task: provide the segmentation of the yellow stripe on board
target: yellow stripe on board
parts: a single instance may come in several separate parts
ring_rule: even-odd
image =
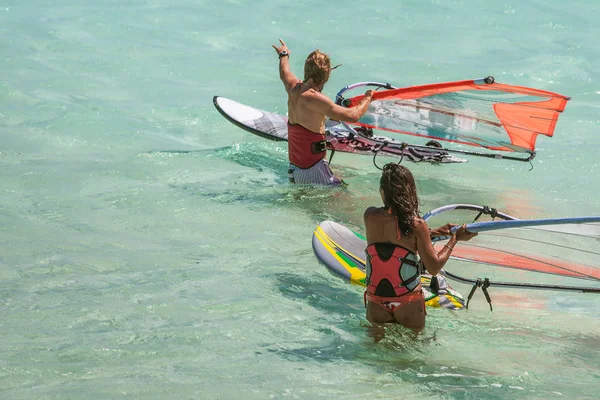
[[[442,307],[439,303],[439,297],[437,296],[429,300],[425,301],[425,305],[428,307],[436,308],[440,308]]]
[[[332,247],[336,247],[341,249],[342,250],[346,253],[359,260],[364,264],[366,264],[366,262],[363,258],[359,257],[343,248],[343,247],[336,243],[330,238],[328,236],[323,230],[320,226],[317,226],[316,230],[330,243]]]
[[[336,244],[330,240],[324,232],[318,226],[314,233],[317,238],[323,245],[334,257],[350,274],[350,282],[364,286],[364,283],[360,280],[364,279],[365,275],[364,271],[360,270],[359,268],[350,266],[347,262],[338,255],[335,249]]]
[[[464,305],[457,301],[453,296],[449,295],[446,297],[455,305],[457,309],[459,309],[464,307]]]

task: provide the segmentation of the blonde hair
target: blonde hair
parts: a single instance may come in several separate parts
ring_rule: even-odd
[[[328,80],[331,71],[339,66],[339,65],[331,69],[330,58],[327,54],[321,52],[317,49],[308,55],[304,67],[304,81],[312,79],[314,83],[322,88]]]

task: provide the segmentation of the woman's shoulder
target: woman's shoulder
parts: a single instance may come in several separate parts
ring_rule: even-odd
[[[387,210],[383,209],[385,208],[372,206],[366,209],[364,213],[364,218],[369,217],[384,216],[387,214]]]
[[[420,217],[415,217],[413,220],[413,230],[416,232],[423,230],[429,231],[429,228],[427,222]]]

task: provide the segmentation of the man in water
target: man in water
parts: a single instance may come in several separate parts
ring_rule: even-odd
[[[279,68],[280,76],[288,96],[288,149],[290,165],[288,171],[290,182],[300,184],[339,185],[343,182],[335,176],[329,167],[326,159],[325,122],[326,116],[335,121],[356,122],[366,113],[374,92],[369,89],[357,107],[347,108],[337,105],[321,92],[329,77],[331,71],[337,67],[331,68],[329,55],[316,50],[310,53],[305,62],[304,69],[304,80],[300,80],[290,71],[289,62],[290,53],[285,43],[280,39],[281,46],[272,45],[279,57]]]

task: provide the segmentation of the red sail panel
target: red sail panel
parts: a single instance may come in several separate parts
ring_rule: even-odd
[[[528,271],[550,274],[574,278],[591,279],[600,280],[600,269],[555,258],[534,256],[530,255],[504,251],[475,245],[468,243],[462,243],[455,248],[452,254],[452,258],[509,268]],[[441,246],[436,246],[436,250],[441,250]]]

